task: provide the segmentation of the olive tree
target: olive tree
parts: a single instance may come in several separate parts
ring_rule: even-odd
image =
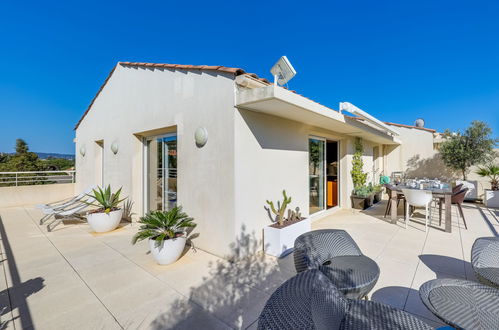
[[[443,161],[445,165],[453,170],[458,171],[462,174],[463,180],[467,180],[467,175],[472,166],[486,163],[495,158],[494,148],[499,141],[498,139],[492,137],[492,130],[485,122],[479,121],[473,121],[469,127],[463,132],[451,132],[447,129],[444,134],[444,140],[439,149]]]

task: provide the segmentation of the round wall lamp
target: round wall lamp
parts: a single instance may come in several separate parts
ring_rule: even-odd
[[[84,157],[86,153],[86,149],[84,145],[82,145],[79,150],[79,151],[81,155],[82,156]]]
[[[117,141],[115,141],[111,144],[111,148],[110,146],[112,152],[116,155],[117,154],[119,149],[119,145]]]
[[[208,138],[208,134],[207,130],[203,127],[198,127],[195,132],[194,136],[196,144],[199,147],[203,147],[207,142]]]

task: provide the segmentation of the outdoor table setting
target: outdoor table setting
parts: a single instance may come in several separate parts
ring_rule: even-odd
[[[397,195],[402,193],[402,189],[413,189],[430,191],[434,198],[442,198],[445,206],[445,212],[444,216],[445,222],[445,232],[451,233],[452,229],[451,206],[452,188],[450,184],[442,182],[437,179],[432,180],[424,179],[420,180],[416,179],[407,179],[403,181],[395,182],[393,191],[391,190],[389,203],[391,203],[390,214],[391,222],[396,225],[397,221]],[[442,206],[439,202],[439,214],[441,218]]]

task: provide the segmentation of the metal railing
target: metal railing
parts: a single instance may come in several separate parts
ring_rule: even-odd
[[[9,186],[34,185],[47,184],[72,183],[76,182],[75,181],[75,170],[68,170],[66,171],[32,171],[10,172],[0,172],[0,187]]]

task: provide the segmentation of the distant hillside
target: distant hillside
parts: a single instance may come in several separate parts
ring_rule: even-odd
[[[57,158],[64,159],[73,160],[75,159],[75,155],[71,154],[67,154],[51,153],[35,152],[38,156],[40,159]],[[3,153],[4,154],[8,154],[12,155],[15,153]],[[2,153],[3,152],[0,152],[1,155]]]
[[[75,159],[75,155],[73,154],[67,154],[51,153],[47,153],[35,152],[38,156],[40,159],[55,158],[60,158],[64,159],[73,160]]]

